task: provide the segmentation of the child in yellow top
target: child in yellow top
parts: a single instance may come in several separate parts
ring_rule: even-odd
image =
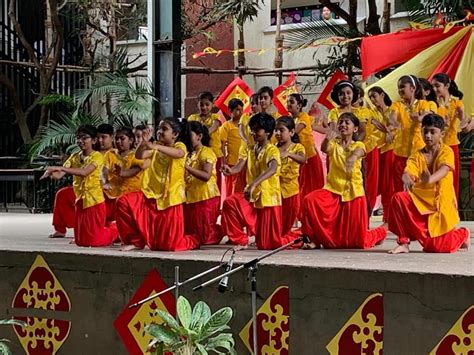
[[[302,232],[308,236],[316,248],[321,245],[325,248],[370,248],[384,239],[387,231],[383,227],[368,231],[368,214],[361,169],[361,164],[365,151],[365,145],[361,142],[354,140],[354,136],[357,132],[360,124],[358,119],[352,112],[344,112],[338,120],[338,134],[331,130],[324,141],[321,148],[328,156],[330,160],[329,171],[326,184],[323,189],[312,192],[303,200],[302,221]]]
[[[250,113],[243,113],[239,121],[239,134],[244,144],[248,145],[249,144],[254,144],[250,129],[248,123],[253,115],[260,112],[259,97],[257,93],[251,95],[250,100]]]
[[[221,227],[217,224],[217,220],[220,213],[220,194],[217,186],[216,171],[215,166],[217,159],[209,145],[210,138],[207,127],[198,122],[188,122],[186,138],[186,142],[189,152],[186,163],[186,201],[184,217],[185,217],[185,233],[196,235],[200,240],[201,244],[219,244],[223,236]]]
[[[113,148],[113,139],[114,129],[112,125],[105,123],[98,125],[97,130],[98,138],[99,150],[101,154],[105,154],[108,151]]]
[[[137,148],[135,155],[137,159],[150,160],[149,167],[144,171],[141,191],[129,193],[119,198],[117,202],[116,213],[116,219],[122,241],[127,246],[122,249],[126,250],[141,249],[146,245],[152,250],[160,250],[173,251],[193,249],[199,246],[199,242],[195,236],[185,236],[184,231],[183,205],[186,200],[185,179],[186,146],[180,141],[184,128],[182,123],[176,118],[165,118],[160,121],[157,133],[158,143],[150,143],[151,130],[147,129],[144,133],[142,144]]]
[[[449,76],[443,73],[438,73],[433,76],[432,82],[438,101],[438,109],[437,113],[445,119],[446,129],[443,139],[443,143],[451,147],[454,153],[455,163],[455,169],[453,172],[453,180],[456,196],[459,196],[459,182],[460,162],[459,143],[458,134],[460,131],[462,126],[467,124],[467,120],[464,113],[464,105],[462,101],[463,94],[458,88],[454,80],[450,80]]]
[[[397,101],[392,104],[392,110],[390,118],[391,125],[397,128],[397,132],[394,143],[394,152],[393,183],[395,192],[403,191],[403,184],[401,179],[407,160],[411,153],[423,148],[424,144],[421,135],[421,120],[425,114],[430,113],[430,106],[428,102],[422,99],[422,91],[421,86],[417,78],[412,75],[405,75],[400,78],[398,82],[398,90],[401,100]]]
[[[283,226],[282,234],[285,235],[290,232],[299,214],[301,201],[300,188],[298,178],[300,174],[300,166],[306,162],[305,149],[303,145],[299,143],[299,137],[295,132],[295,123],[293,119],[287,116],[283,116],[277,119],[275,133],[282,163],[280,177],[280,181],[282,198]]]
[[[100,178],[101,172],[104,162],[102,154],[92,149],[97,142],[97,129],[89,125],[84,125],[79,127],[76,133],[77,143],[81,151],[80,153],[72,154],[63,166],[52,166],[47,168],[42,178],[50,177],[56,179],[60,179],[67,174],[73,175],[73,186],[76,198],[76,204],[74,228],[75,243],[79,246],[107,246],[113,243],[117,236],[117,232],[115,228],[107,228],[105,224],[106,215],[106,211]]]
[[[422,95],[422,99],[428,102],[429,107],[429,111],[432,113],[437,113],[438,108],[437,99],[435,92],[432,85],[427,79],[423,78],[418,78],[421,87]]]
[[[312,132],[313,122],[313,118],[301,110],[307,105],[307,101],[301,94],[295,93],[288,96],[287,108],[295,122],[295,132],[298,136],[301,143],[304,146],[307,160],[301,165],[299,182],[300,184],[301,198],[303,198],[312,191],[322,188],[324,185],[324,172],[322,162],[316,147]],[[327,130],[324,129],[319,132],[324,132]]]
[[[105,193],[109,199],[115,199],[126,193],[137,191],[141,189],[142,170],[144,164],[143,160],[139,160],[135,158],[135,152],[132,148],[134,144],[134,135],[132,129],[125,127],[121,127],[115,131],[115,144],[116,148],[112,149],[105,153],[104,158],[104,176],[106,182],[103,187]]]
[[[239,122],[242,116],[244,103],[240,99],[234,98],[229,101],[228,106],[229,110],[231,113],[231,119],[225,122],[220,129],[220,134],[222,145],[223,155],[223,165],[227,165],[232,166],[236,165],[239,157],[239,152],[242,141],[239,134]],[[225,176],[226,195],[228,196],[233,195],[237,176]]]
[[[275,127],[275,119],[270,115],[263,113],[259,113],[251,117],[249,124],[253,134],[255,145],[242,149],[241,159],[235,167],[224,166],[223,170],[225,175],[230,175],[239,173],[247,161],[247,185],[244,191],[243,198],[252,204],[256,211],[255,234],[257,249],[273,249],[285,244],[288,238],[282,235],[281,191],[279,178],[281,165],[279,149],[270,143]],[[248,224],[246,219],[247,213],[238,208],[243,202],[237,200],[239,195],[235,194],[227,199],[224,203],[222,214],[222,224],[224,232],[228,235],[230,242],[246,247],[248,239],[242,228]],[[233,203],[226,203],[229,199]]]
[[[389,223],[390,230],[398,236],[398,246],[389,252],[393,254],[408,253],[410,240],[418,240],[423,247],[424,252],[454,252],[461,248],[468,248],[470,243],[470,234],[467,228],[454,229],[459,222],[459,218],[453,184],[454,157],[452,149],[442,142],[442,136],[445,125],[443,118],[436,114],[427,114],[422,121],[422,130],[425,147],[413,153],[408,160],[403,177],[403,182],[407,192],[400,192],[394,195],[392,202],[391,217]]]

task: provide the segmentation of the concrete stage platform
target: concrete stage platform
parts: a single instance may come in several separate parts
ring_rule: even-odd
[[[445,336],[465,311],[474,305],[474,260],[472,251],[452,254],[424,254],[416,243],[412,244],[410,254],[390,255],[385,252],[396,245],[394,236],[390,234],[385,243],[371,250],[288,250],[262,261],[258,273],[259,307],[280,286],[288,286],[290,326],[289,347],[290,354],[327,354],[326,345],[333,353],[336,345],[340,354],[352,354],[360,348],[370,355],[374,330],[383,325],[383,350],[385,354],[429,354]],[[0,213],[0,319],[15,316],[30,316],[62,319],[70,322],[71,329],[58,354],[126,354],[126,349],[112,324],[150,271],[155,267],[167,285],[174,283],[174,266],[180,266],[180,278],[185,279],[217,264],[228,246],[224,245],[204,247],[200,250],[176,253],[144,251],[121,252],[118,245],[108,248],[82,248],[69,244],[70,238],[50,239],[46,237],[51,231],[51,215]],[[69,312],[55,312],[39,309],[12,307],[12,300],[38,254],[43,257],[69,297],[71,306]],[[251,318],[250,305],[250,288],[244,271],[231,277],[232,291],[221,295],[213,287],[192,293],[192,285],[185,285],[180,291],[194,303],[201,299],[209,303],[212,309],[229,305],[236,313],[231,325],[239,354],[248,353],[238,334]],[[375,318],[356,311],[373,294],[382,294],[383,302]],[[470,333],[456,335],[461,345],[453,345],[453,355],[463,346],[474,352],[474,314]],[[261,255],[262,251],[248,249],[237,252],[236,263],[240,264]],[[21,345],[12,329],[1,333],[13,341],[15,353],[21,353]],[[360,326],[358,331],[349,331],[346,325],[351,322]],[[463,225],[474,231],[474,222],[464,222]],[[266,353],[284,353],[270,348],[266,348]],[[278,339],[271,337],[275,349]],[[375,348],[380,349],[381,344],[376,342]]]

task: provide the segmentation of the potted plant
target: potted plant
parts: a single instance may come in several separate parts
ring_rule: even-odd
[[[12,355],[12,353],[8,345],[9,341],[8,339],[2,338],[4,339],[0,339],[0,354],[3,355]],[[0,325],[17,325],[22,327],[26,327],[26,323],[22,321],[13,319],[8,319],[6,320],[0,320]]]
[[[167,312],[160,310],[156,310],[156,315],[162,319],[163,324],[154,324],[148,325],[145,329],[153,338],[149,345],[150,353],[157,355],[168,353],[187,355],[215,353],[222,354],[237,354],[234,348],[235,342],[231,333],[221,333],[231,328],[226,324],[231,320],[234,311],[229,307],[224,307],[212,314],[208,305],[204,302],[200,301],[192,308],[188,300],[182,296],[179,296],[177,304],[177,319]]]

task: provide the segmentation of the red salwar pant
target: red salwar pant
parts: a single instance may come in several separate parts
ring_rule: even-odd
[[[75,245],[87,247],[99,247],[111,245],[118,237],[118,232],[116,226],[111,224],[110,228],[106,226],[106,207],[105,202],[87,208],[83,208],[83,201],[79,199],[76,203],[74,229]]]
[[[152,250],[175,251],[191,250],[199,247],[199,241],[197,237],[192,235],[185,235],[184,230],[183,204],[169,207],[164,210],[157,210],[156,200],[146,198],[142,192],[138,191],[125,194],[118,199],[116,205],[116,221],[122,243],[142,248],[146,245]]]
[[[378,148],[376,148],[369,152],[365,158],[365,179],[364,179],[366,195],[367,203],[370,211],[372,211],[375,206],[376,201],[378,194],[379,168],[379,158],[380,154]]]
[[[56,193],[53,210],[53,219],[52,223],[55,230],[60,233],[65,235],[67,231],[67,228],[73,228],[75,224],[75,203],[76,197],[72,186],[60,188]]]
[[[385,239],[387,232],[386,228],[380,227],[367,231],[368,219],[367,204],[365,196],[359,197],[347,202],[342,202],[340,196],[325,189],[321,189],[313,192],[306,197],[303,201],[302,213],[303,217],[302,224],[302,233],[306,235],[317,245],[321,245],[325,248],[354,248],[367,249],[372,247],[377,243]]]
[[[282,211],[284,211],[283,216],[282,235],[286,235],[291,232],[291,230],[295,222],[300,215],[301,209],[301,197],[299,193],[295,195],[287,198],[282,198]]]
[[[194,235],[198,237],[201,244],[208,245],[212,245],[219,244],[223,237],[223,234],[221,226],[217,224],[217,220],[220,213],[220,196],[218,196],[207,200],[186,204],[184,206],[184,219],[185,235]]]
[[[460,174],[460,159],[459,146],[457,145],[452,145],[449,147],[453,150],[455,162],[455,169],[453,172],[453,183],[455,191],[455,195],[458,200],[459,198],[459,194]]]
[[[406,166],[407,160],[407,158],[405,157],[398,156],[394,154],[393,163],[392,177],[394,193],[398,192],[402,192],[404,191],[404,187],[402,179],[403,174]]]
[[[116,203],[117,199],[112,199],[106,196],[108,195],[104,194],[105,201],[106,207],[106,220],[107,224],[113,223],[112,222],[116,219],[115,215],[116,207]]]
[[[255,208],[245,199],[243,194],[238,193],[231,196],[224,201],[222,212],[222,224],[223,230],[233,244],[242,245],[248,245],[248,235],[255,234],[255,240],[257,248],[263,250],[272,250],[284,245],[292,241],[299,236],[290,232],[287,236],[282,234],[283,223],[282,214],[282,207],[278,206],[259,208]],[[245,225],[247,233],[242,229]]]
[[[216,182],[218,186],[219,191],[221,192],[222,190],[222,174],[221,170],[222,166],[222,157],[218,158],[217,157],[216,166]]]
[[[408,192],[398,192],[393,197],[391,205],[391,217],[389,223],[389,229],[398,236],[398,244],[409,244],[411,240],[416,240],[422,245],[425,252],[451,253],[457,251],[466,240],[469,235],[467,228],[454,229],[449,232],[437,237],[431,238],[428,228],[428,215],[424,215],[420,214]]]
[[[323,187],[325,183],[324,178],[324,172],[322,162],[320,157],[317,152],[316,155],[308,159],[305,164],[301,165],[299,179],[301,199],[302,199],[310,193]]]
[[[393,168],[394,157],[393,150],[386,151],[387,152],[380,154],[379,169],[379,184],[378,189],[381,196],[381,200],[383,208],[383,221],[388,222],[390,210],[390,204],[394,193],[394,189]]]
[[[226,176],[224,177],[225,185],[225,191],[226,197],[230,196],[235,193],[239,192],[243,192],[246,185],[246,166],[245,166],[240,173],[233,175]],[[234,165],[228,165],[231,167]]]

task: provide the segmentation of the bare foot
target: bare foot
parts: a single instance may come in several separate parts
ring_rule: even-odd
[[[123,251],[129,251],[138,250],[142,250],[143,248],[138,247],[134,245],[125,245],[118,250]]]
[[[48,238],[64,238],[65,236],[65,234],[55,231],[55,232],[49,235]]]
[[[69,241],[69,244],[76,244],[75,241],[75,239],[71,239],[73,240]]]
[[[310,243],[306,243],[300,248],[303,249],[310,250],[315,249],[319,249],[322,247],[319,245],[314,244],[316,243],[311,242]]]
[[[463,227],[467,232],[467,236],[465,241],[463,243],[460,248],[460,251],[469,251],[471,242],[470,237],[470,229]]]
[[[399,245],[395,248],[389,251],[389,252],[387,253],[392,254],[409,253],[409,249],[408,244],[402,244],[400,245]]]

